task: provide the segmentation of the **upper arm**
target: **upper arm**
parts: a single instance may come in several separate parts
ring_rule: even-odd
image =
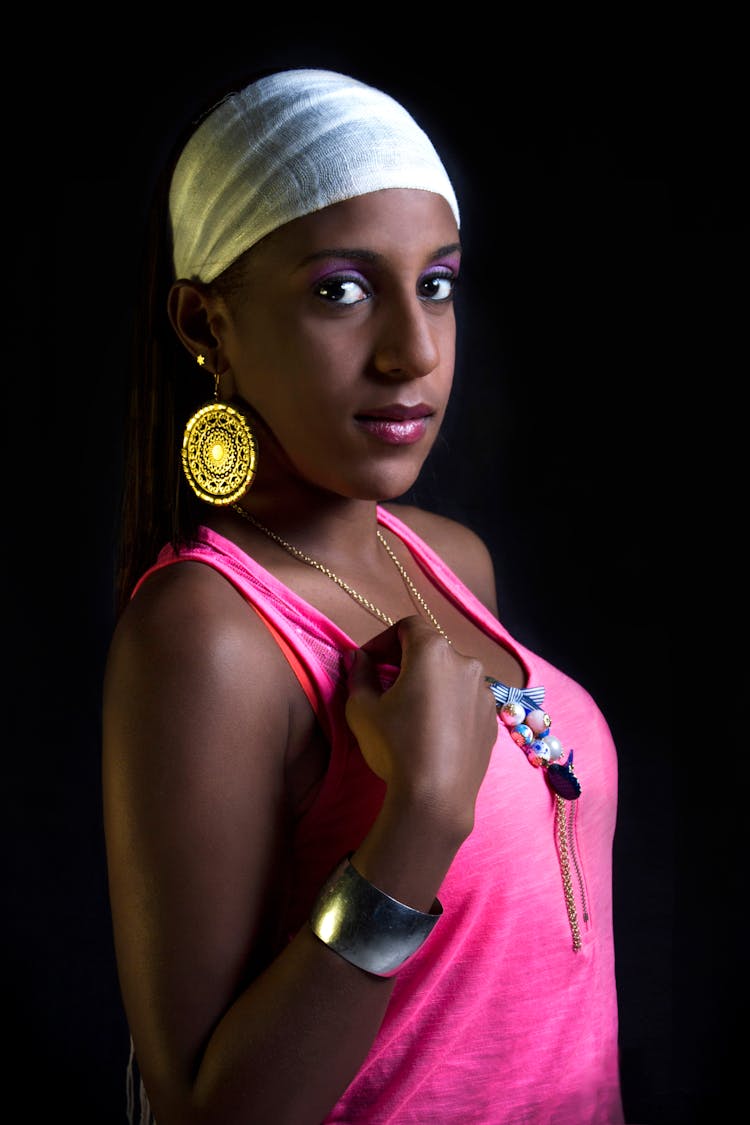
[[[498,609],[494,565],[490,552],[482,539],[472,530],[450,518],[410,506],[395,504],[385,506],[405,523],[431,547],[464,584],[493,615],[497,616]]]
[[[268,920],[278,919],[286,807],[284,777],[293,676],[266,628],[229,583],[201,564],[183,563],[149,579],[128,608],[114,634],[105,675],[103,721],[103,794],[110,891],[117,956],[126,1014],[140,1053],[157,1072],[167,1069],[188,1074],[216,1022],[232,1002],[248,973],[257,972],[277,936]]]

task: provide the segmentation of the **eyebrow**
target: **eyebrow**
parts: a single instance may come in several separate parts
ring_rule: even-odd
[[[316,251],[306,256],[300,263],[300,267],[317,260],[332,258],[342,258],[362,261],[374,264],[384,261],[384,256],[373,251],[362,248],[330,247]],[[428,256],[429,261],[461,250],[461,244],[456,242],[439,247]]]

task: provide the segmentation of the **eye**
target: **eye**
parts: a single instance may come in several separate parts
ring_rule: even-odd
[[[428,274],[419,279],[418,286],[418,292],[421,297],[437,302],[448,301],[453,297],[458,278],[452,271],[442,271]]]
[[[323,279],[315,284],[313,291],[316,295],[327,301],[342,305],[352,305],[368,299],[371,295],[363,280],[363,279],[338,275]]]

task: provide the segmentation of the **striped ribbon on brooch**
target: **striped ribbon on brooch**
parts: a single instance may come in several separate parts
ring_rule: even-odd
[[[542,685],[525,689],[512,687],[494,679],[486,678],[489,687],[499,707],[509,702],[518,702],[528,711],[532,711],[542,706],[545,694],[545,687]]]

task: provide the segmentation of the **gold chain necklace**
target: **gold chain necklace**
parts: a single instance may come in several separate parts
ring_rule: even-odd
[[[584,921],[588,920],[582,880],[576,855],[573,831],[575,808],[568,813],[565,800],[555,791],[555,819],[558,838],[559,855],[566,909],[573,941],[573,951],[580,951],[582,944],[571,871],[571,857],[574,863],[582,896]],[[321,572],[340,587],[354,600],[382,622],[388,625],[394,625],[393,619],[341,579],[338,575],[267,528],[238,504],[234,503],[230,506],[238,514],[279,545],[294,557]],[[398,569],[412,597],[422,608],[440,635],[451,644],[450,640],[431,611],[398,558],[378,528],[377,537]],[[488,682],[498,684],[490,677],[484,677]]]
[[[274,541],[294,557],[321,572],[342,589],[354,600],[382,622],[390,626],[395,623],[392,617],[380,609],[323,564],[309,556],[260,523],[257,519],[244,510],[239,504],[233,503],[231,506],[234,511]],[[452,643],[416,587],[408,573],[378,528],[377,535],[378,539],[399,571],[412,598],[422,609],[440,635],[450,644]]]

